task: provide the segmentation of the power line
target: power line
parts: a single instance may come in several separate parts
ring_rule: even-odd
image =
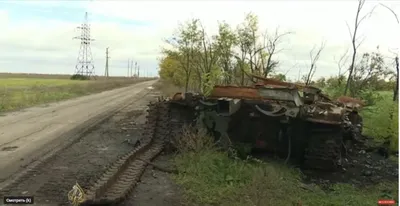
[[[89,78],[95,75],[95,68],[93,62],[90,44],[90,43],[95,40],[90,38],[90,26],[88,22],[88,14],[86,11],[84,22],[78,27],[77,28],[81,30],[81,35],[77,37],[72,38],[81,40],[81,42],[77,60],[77,63],[75,67],[76,68],[75,73],[84,76],[89,77]]]

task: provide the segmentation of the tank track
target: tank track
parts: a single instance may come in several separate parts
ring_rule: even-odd
[[[328,171],[332,171],[336,170],[340,167],[341,163],[341,145],[337,141],[337,139],[341,139],[334,133],[313,133],[309,140],[309,144],[305,151],[304,160],[304,167],[308,168]]]
[[[163,149],[166,137],[169,137],[169,110],[168,103],[159,99],[158,102],[149,104],[148,114],[144,132],[139,144],[134,150],[125,155],[108,167],[102,177],[87,191],[85,201],[79,205],[116,205],[126,200],[137,184],[147,165],[146,161],[150,161],[158,155]]]

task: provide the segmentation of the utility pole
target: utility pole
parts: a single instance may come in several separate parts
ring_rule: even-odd
[[[130,65],[130,59],[128,59],[128,64],[127,77],[129,77]]]
[[[140,66],[138,64],[138,79],[140,76]]]
[[[90,38],[90,26],[88,22],[88,14],[86,11],[84,22],[80,25],[82,26],[76,27],[81,31],[81,35],[77,37],[72,38],[75,39],[79,39],[81,42],[76,66],[75,67],[75,74],[85,76],[89,78],[95,75],[95,68],[92,59],[91,46],[90,48],[91,41],[95,40]]]
[[[130,77],[133,77],[133,60],[131,60],[130,74]]]
[[[109,77],[109,57],[110,59],[109,54],[109,47],[107,47],[106,50],[106,58],[105,73],[105,77]]]
[[[134,73],[135,71],[135,76],[138,77],[138,66],[136,61],[135,63],[135,69]]]

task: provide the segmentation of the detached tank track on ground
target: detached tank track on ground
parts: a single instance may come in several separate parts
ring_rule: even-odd
[[[169,136],[168,120],[169,118],[169,108],[167,102],[158,100],[158,102],[149,104],[148,114],[143,137],[140,141],[140,144],[134,150],[123,156],[108,168],[101,178],[86,192],[86,200],[80,205],[116,205],[124,201],[131,193],[138,182],[147,165],[147,163],[141,160],[150,161],[158,155],[163,149],[165,141],[165,138]]]

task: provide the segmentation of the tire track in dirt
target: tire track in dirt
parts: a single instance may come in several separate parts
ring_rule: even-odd
[[[31,195],[35,197],[35,202],[41,204],[56,205],[54,204],[68,205],[67,194],[76,181],[85,189],[95,181],[108,165],[122,155],[132,150],[133,146],[128,142],[134,142],[141,134],[141,128],[145,120],[145,109],[148,101],[156,99],[154,95],[149,94],[119,112],[103,124],[99,125],[79,141],[68,148],[59,152],[41,167],[31,172],[27,175],[17,184],[0,191],[0,196],[5,195]]]

